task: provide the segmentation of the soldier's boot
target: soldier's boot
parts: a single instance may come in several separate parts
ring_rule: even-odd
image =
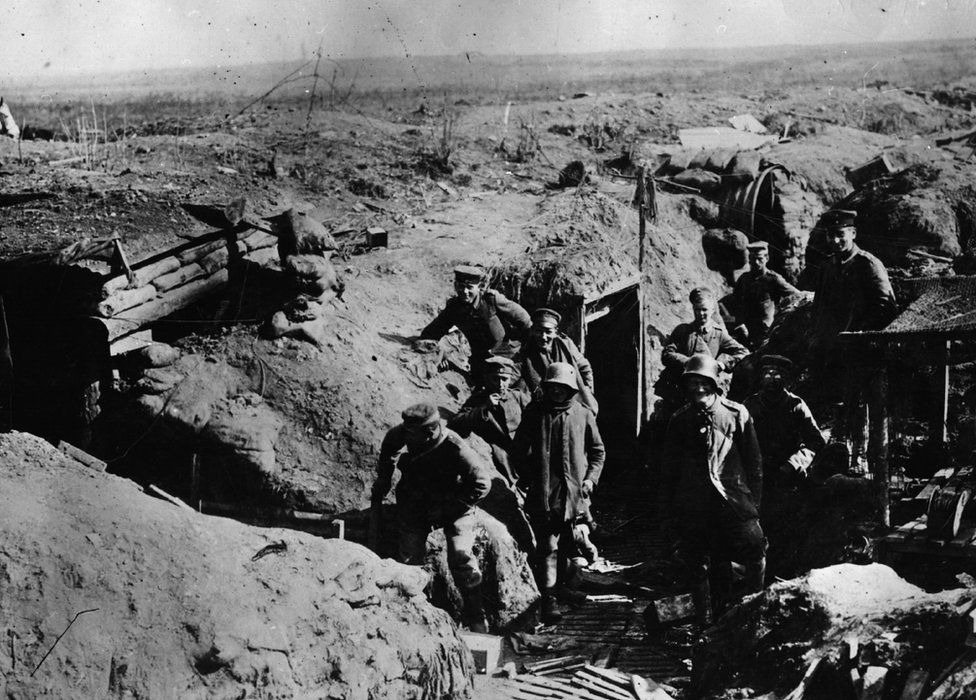
[[[463,626],[473,632],[482,633],[488,633],[488,628],[483,603],[482,586],[479,584],[471,588],[461,591],[463,603],[462,622]]]
[[[540,619],[545,624],[555,624],[562,620],[562,614],[559,610],[555,595],[554,589],[544,589],[542,593]]]

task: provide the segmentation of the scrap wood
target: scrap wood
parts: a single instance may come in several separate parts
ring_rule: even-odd
[[[864,673],[862,690],[859,695],[859,700],[881,700],[884,696],[885,684],[889,669],[885,667],[875,666],[868,666]]]
[[[517,632],[510,635],[509,640],[516,654],[545,653],[573,649],[580,646],[579,642],[565,636],[556,635],[534,634],[523,632]]]
[[[803,677],[797,687],[784,697],[783,700],[803,700],[806,692],[810,687],[824,657],[815,657],[810,663]]]
[[[577,675],[572,678],[572,682],[577,685],[598,695],[603,696],[612,700],[634,700],[634,695],[612,684],[594,677],[590,677],[585,675]]]
[[[535,662],[531,662],[523,664],[523,668],[530,673],[537,673],[546,670],[562,668],[572,664],[583,663],[587,663],[589,657],[577,655],[571,655]]]
[[[191,512],[195,512],[193,508],[177,497],[171,495],[152,484],[148,484],[147,490],[165,500],[166,500],[184,510]]]
[[[62,440],[57,446],[58,450],[83,465],[98,471],[104,472],[107,468],[107,464],[103,461],[95,457],[67,442]]]

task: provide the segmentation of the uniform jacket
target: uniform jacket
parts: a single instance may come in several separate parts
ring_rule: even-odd
[[[485,358],[505,340],[522,340],[531,326],[529,314],[517,303],[508,299],[501,293],[495,290],[484,290],[474,308],[466,304],[457,297],[449,298],[443,310],[421,331],[421,338],[437,340],[447,334],[453,327],[457,327],[466,338],[471,348],[473,359],[477,361]]]
[[[715,494],[723,499],[744,519],[757,517],[762,493],[762,460],[755,430],[748,410],[742,405],[719,396],[709,408],[703,409],[694,404],[685,405],[671,418],[666,432],[662,466],[662,508],[670,515],[680,517],[694,517],[708,510]]]
[[[457,433],[445,427],[437,444],[418,454],[413,454],[405,448],[404,429],[401,424],[388,431],[382,442],[377,470],[377,483],[388,492],[394,470],[398,467],[402,475],[397,487],[398,501],[402,493],[412,501],[420,500],[435,504],[448,504],[456,501],[460,510],[475,505],[489,492],[491,484],[490,470]]]
[[[832,349],[840,332],[848,331],[877,330],[884,327],[893,319],[897,312],[895,297],[885,267],[878,258],[856,246],[846,259],[840,261],[836,255],[823,262],[815,292],[812,312],[814,343],[822,352]]]
[[[551,517],[570,521],[583,514],[585,506],[582,493],[582,481],[588,480],[597,485],[604,464],[605,448],[596,423],[596,415],[579,403],[570,399],[562,410],[556,411],[547,408],[547,402],[543,399],[531,402],[523,414],[523,419],[517,431],[511,453],[518,466],[519,487],[526,492],[525,509],[533,517]]]
[[[670,335],[668,342],[662,350],[662,361],[667,369],[681,370],[686,362],[692,355],[702,353],[709,355],[725,364],[728,369],[749,352],[746,348],[730,336],[728,332],[718,324],[711,321],[700,331],[694,323],[679,324]]]
[[[825,440],[811,411],[802,398],[788,391],[784,391],[780,396],[778,401],[773,402],[762,392],[758,392],[745,399],[744,404],[753,420],[766,472],[777,469],[787,462],[792,455],[804,447],[816,452],[825,446]]]
[[[510,459],[509,454],[517,428],[521,422],[524,409],[531,399],[524,391],[510,389],[497,407],[492,405],[489,400],[489,392],[483,388],[469,397],[455,417],[448,421],[448,427],[464,437],[474,433],[480,437],[491,446],[493,459],[496,469],[514,486],[517,479],[517,473]]]
[[[761,335],[770,328],[776,315],[777,307],[782,299],[792,294],[799,293],[798,289],[785,280],[778,272],[767,269],[763,274],[751,269],[743,273],[735,283],[733,297],[738,307],[739,321],[745,324],[751,336],[757,334]]]
[[[531,342],[525,347],[521,364],[521,375],[530,392],[536,392],[540,387],[548,366],[554,362],[564,362],[572,365],[576,369],[579,392],[575,395],[578,400],[596,413],[599,409],[594,396],[594,382],[591,364],[575,344],[572,339],[560,333],[553,340],[550,351],[544,351]]]

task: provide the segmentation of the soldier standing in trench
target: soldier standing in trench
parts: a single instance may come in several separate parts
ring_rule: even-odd
[[[768,269],[767,265],[769,258],[768,245],[764,240],[747,244],[750,269],[741,274],[734,286],[733,297],[737,309],[738,321],[743,329],[748,347],[754,350],[764,342],[776,316],[778,306],[784,298],[800,293],[798,289],[785,280],[779,273]]]
[[[542,382],[542,397],[533,401],[526,409],[514,440],[512,455],[518,463],[519,487],[525,491],[526,511],[533,525],[537,541],[536,576],[542,597],[541,619],[549,625],[562,619],[556,600],[557,595],[570,602],[578,602],[581,595],[569,587],[570,561],[575,553],[573,523],[583,512],[584,500],[591,495],[599,479],[605,459],[605,451],[594,413],[573,398],[579,389],[575,369],[567,363],[555,362],[548,366]]]
[[[682,378],[689,402],[672,416],[666,431],[662,467],[660,506],[666,529],[678,536],[678,549],[691,577],[692,591],[699,625],[707,625],[711,613],[718,617],[731,603],[731,560],[744,566],[744,584],[749,593],[761,590],[764,584],[766,541],[758,519],[762,488],[761,456],[753,423],[746,407],[720,396],[718,362],[707,354],[695,354],[686,363]]]
[[[541,384],[547,369],[554,362],[562,362],[572,365],[576,373],[578,384],[577,400],[597,414],[599,407],[594,395],[594,385],[592,368],[589,362],[571,339],[557,330],[562,317],[558,312],[547,308],[538,308],[531,315],[532,324],[528,342],[524,350],[521,367],[522,376],[526,385],[537,399],[542,394]]]
[[[427,537],[432,529],[443,527],[447,545],[448,564],[464,603],[462,623],[474,632],[487,632],[482,595],[482,574],[473,550],[476,505],[490,490],[490,471],[459,435],[445,426],[435,405],[421,402],[402,411],[402,423],[388,431],[382,442],[376,478],[371,495],[372,509],[377,512],[390,489],[394,470],[399,467],[402,476],[396,489],[399,560],[405,564],[422,565],[425,558]]]
[[[838,342],[840,332],[877,330],[887,326],[897,313],[895,296],[884,265],[879,259],[856,246],[856,210],[834,210],[824,216],[822,224],[827,227],[827,243],[833,255],[822,264],[813,302],[811,355],[815,358],[817,374],[822,386],[834,386],[842,381],[843,401],[837,415],[833,439],[842,442],[852,439],[850,470],[855,475],[865,475],[865,455],[869,462],[877,457],[879,446],[869,445],[868,422],[872,414],[881,413],[884,374],[872,368],[853,350],[844,353]]]
[[[792,540],[791,533],[794,528],[796,501],[798,489],[809,481],[816,456],[825,446],[825,440],[811,411],[805,401],[787,388],[794,364],[787,358],[776,355],[763,355],[759,361],[758,370],[761,389],[744,400],[744,404],[753,420],[762,456],[763,488],[763,529],[770,542],[769,561],[775,565],[788,555],[787,548]]]
[[[456,296],[449,299],[445,307],[421,332],[420,340],[439,340],[456,326],[466,338],[471,348],[470,364],[472,385],[479,386],[484,380],[485,361],[491,354],[513,356],[518,347],[513,345],[513,341],[522,341],[531,327],[530,317],[522,307],[496,290],[481,288],[486,276],[483,269],[471,266],[457,266],[454,271]]]

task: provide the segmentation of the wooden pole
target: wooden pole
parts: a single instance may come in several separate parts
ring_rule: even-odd
[[[648,204],[647,199],[647,177],[645,169],[642,165],[637,167],[636,180],[636,190],[634,200],[637,210],[639,223],[638,238],[638,287],[637,291],[639,310],[638,316],[640,326],[638,330],[640,348],[638,353],[639,361],[638,375],[639,387],[639,405],[640,419],[638,423],[638,434],[649,419],[649,395],[645,385],[646,370],[645,361],[647,354],[646,344],[647,340],[643,326],[644,294],[644,272],[646,256],[646,217]]]
[[[934,446],[943,447],[947,444],[948,438],[947,424],[949,399],[949,386],[950,372],[949,363],[950,341],[940,341],[935,350],[933,361],[935,368],[935,374],[933,387],[935,394],[935,401],[929,428],[930,445]]]
[[[880,522],[885,528],[890,527],[888,447],[888,374],[887,365],[874,370],[874,375],[869,380],[871,385],[868,390],[869,394],[867,398],[869,409],[869,430],[868,459],[873,478],[876,484],[877,504]]]

